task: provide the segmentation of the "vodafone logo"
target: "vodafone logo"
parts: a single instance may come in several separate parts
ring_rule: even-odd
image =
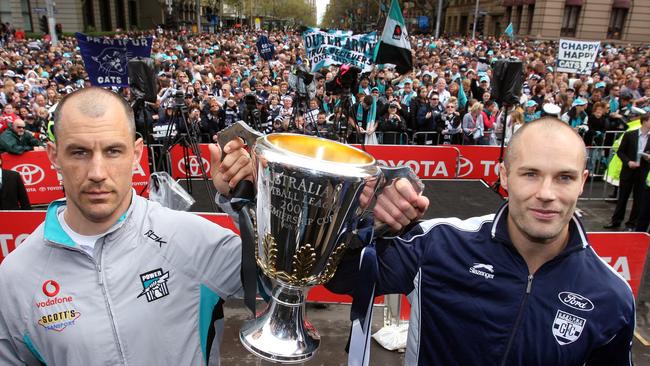
[[[45,295],[49,297],[53,297],[57,295],[59,293],[60,287],[60,286],[56,281],[52,280],[48,280],[44,282],[42,286],[42,290]]]
[[[30,186],[35,185],[43,181],[45,177],[45,173],[42,168],[36,165],[32,164],[20,164],[15,166],[12,170],[20,174],[26,186]]]
[[[459,160],[458,171],[458,178],[462,178],[468,176],[473,172],[474,168],[473,164],[470,160],[466,158],[461,156]]]
[[[188,159],[181,159],[178,163],[178,168],[181,173],[186,175],[188,174],[191,176],[201,176],[201,167],[199,163],[198,157],[194,155],[189,155]],[[202,157],[201,156],[201,160],[206,173],[209,172],[210,166],[209,161]],[[188,161],[186,165],[186,160]]]

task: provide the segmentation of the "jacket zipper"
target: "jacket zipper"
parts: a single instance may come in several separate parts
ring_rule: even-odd
[[[99,261],[95,263],[98,274],[99,284],[101,288],[104,297],[105,303],[110,321],[113,334],[118,350],[120,356],[122,361],[122,364],[126,365],[126,361],[118,335],[113,314],[105,286],[104,285],[102,269],[103,249],[105,241],[105,238],[102,238],[101,246],[99,253]]]
[[[511,334],[501,363],[499,364],[502,366],[506,366],[508,356],[512,346],[516,334],[520,324],[524,308],[530,294],[532,288],[532,284],[534,277],[531,273],[528,276],[526,290],[520,306],[514,326]]]

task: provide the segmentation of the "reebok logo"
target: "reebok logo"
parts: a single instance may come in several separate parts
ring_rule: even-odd
[[[145,236],[158,244],[161,249],[162,247],[162,245],[168,243],[162,239],[163,238],[159,236],[152,231],[154,230],[149,230],[143,235]]]

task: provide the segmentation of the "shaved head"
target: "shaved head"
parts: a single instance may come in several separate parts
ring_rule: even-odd
[[[508,170],[512,162],[517,159],[522,148],[526,148],[525,143],[525,136],[532,133],[545,135],[548,139],[549,144],[555,141],[558,136],[569,136],[572,144],[575,140],[575,144],[580,147],[584,154],[584,165],[586,168],[587,156],[586,147],[582,138],[575,130],[566,123],[554,117],[546,116],[532,122],[526,123],[513,135],[507,148],[504,160],[504,164]]]
[[[103,88],[95,87],[90,87],[81,89],[65,96],[59,103],[54,112],[54,130],[55,139],[65,128],[65,122],[62,116],[65,108],[73,108],[90,118],[97,118],[103,116],[107,110],[120,106],[126,115],[126,119],[133,136],[133,140],[135,140],[135,123],[133,111],[127,102],[119,95]]]

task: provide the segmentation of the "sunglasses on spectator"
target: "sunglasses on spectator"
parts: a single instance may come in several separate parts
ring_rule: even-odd
[[[25,126],[15,126],[16,129],[25,129]]]

